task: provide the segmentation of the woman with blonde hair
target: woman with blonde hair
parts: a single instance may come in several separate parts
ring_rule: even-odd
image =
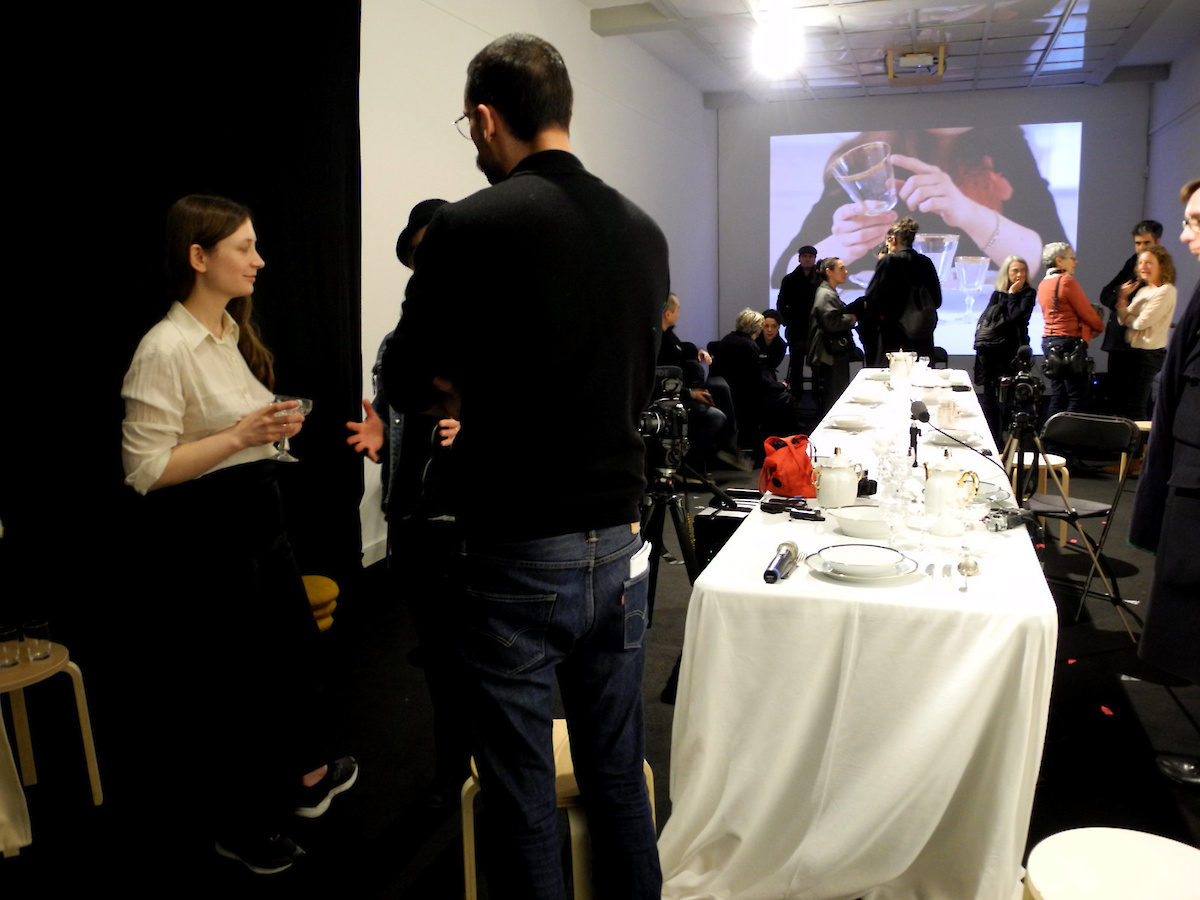
[[[1028,283],[1029,271],[1025,258],[1010,254],[1004,261],[998,273],[993,294],[977,323],[974,348],[976,353],[974,379],[983,389],[980,395],[981,406],[998,446],[1005,425],[1000,397],[1000,378],[1016,374],[1014,364],[1018,348],[1029,344],[1028,325],[1036,299],[1036,290]]]

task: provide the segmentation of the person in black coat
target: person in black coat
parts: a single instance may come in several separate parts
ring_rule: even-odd
[[[777,310],[769,309],[762,312],[764,320],[763,329],[754,340],[759,350],[760,364],[764,372],[770,375],[772,379],[778,380],[778,370],[789,348],[789,343],[780,335],[781,315]],[[782,383],[787,387],[789,382],[785,379]]]
[[[734,330],[723,337],[713,349],[710,373],[725,380],[730,388],[737,417],[740,440],[743,444],[751,442],[756,453],[761,453],[761,441],[768,431],[784,436],[796,432],[796,422],[792,398],[785,386],[763,371],[759,363],[759,352],[755,339],[762,329],[764,317],[754,310],[744,309],[737,316]]]
[[[1130,543],[1157,554],[1148,605],[1138,656],[1157,667],[1200,685],[1200,558],[1195,551],[1195,528],[1200,519],[1200,288],[1198,284],[1170,339],[1153,416],[1151,434],[1138,482],[1129,532]],[[1185,226],[1180,238],[1200,260],[1200,178],[1186,184],[1182,193],[1186,199]],[[1158,759],[1159,768],[1172,779],[1193,785],[1200,784],[1200,759],[1164,755]]]
[[[987,345],[980,344],[981,333],[977,326],[976,339],[975,382],[984,388],[979,398],[985,417],[998,446],[1005,424],[999,396],[1000,378],[1016,374],[1014,364],[1018,347],[1029,344],[1028,325],[1036,299],[1036,291],[1028,282],[1028,264],[1022,257],[1009,256],[1002,265],[995,284],[995,289],[986,308],[979,318],[981,322],[990,319],[988,310],[993,310],[993,314],[1002,310],[1002,323]]]
[[[916,350],[920,356],[931,356],[934,346],[935,313],[933,327],[926,328],[917,334],[909,334],[900,321],[909,309],[915,289],[924,286],[935,309],[940,308],[942,300],[941,288],[936,269],[929,258],[912,250],[912,244],[921,226],[911,218],[906,218],[890,227],[887,237],[888,254],[878,261],[874,274],[863,296],[850,307],[860,318],[860,331],[868,366],[885,366],[887,352],[899,350]]]
[[[1125,327],[1119,323],[1116,309],[1121,287],[1127,283],[1135,280],[1137,259],[1144,250],[1160,244],[1163,226],[1154,220],[1143,220],[1134,227],[1132,233],[1135,252],[1125,263],[1117,274],[1100,292],[1100,303],[1110,310],[1101,349],[1107,353],[1107,377],[1109,400],[1108,411],[1124,416],[1128,405],[1129,387],[1136,379],[1131,363],[1127,358],[1130,347],[1125,338]]]

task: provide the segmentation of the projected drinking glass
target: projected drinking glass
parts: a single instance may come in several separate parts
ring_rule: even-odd
[[[975,301],[975,297],[982,292],[985,279],[990,261],[989,257],[969,256],[957,256],[954,260],[959,288],[965,293],[965,313],[969,315],[973,314]]]
[[[914,239],[912,247],[915,251],[930,258],[936,268],[940,284],[945,284],[961,235],[954,234],[918,233]]]
[[[274,398],[275,402],[297,401],[299,405],[294,408],[277,411],[275,416],[284,416],[296,414],[307,416],[312,410],[314,402],[310,399],[286,395],[275,394]],[[299,462],[297,458],[290,454],[289,437],[285,434],[277,445],[277,452],[272,458],[280,461]]]
[[[893,209],[897,202],[897,189],[891,157],[890,144],[878,141],[857,146],[840,155],[833,163],[831,169],[834,177],[865,214],[876,215]]]

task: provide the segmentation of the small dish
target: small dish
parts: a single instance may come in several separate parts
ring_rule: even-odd
[[[934,431],[929,435],[929,443],[939,446],[955,447],[964,444],[973,447],[977,447],[983,443],[983,437],[973,432],[957,429],[945,429],[945,433]]]
[[[864,429],[870,427],[870,421],[866,416],[850,415],[831,416],[828,421],[828,427],[846,431],[858,432]]]
[[[898,554],[899,559],[885,570],[874,574],[860,575],[839,572],[834,570],[819,553],[810,555],[805,561],[806,565],[816,573],[835,580],[850,582],[877,583],[881,581],[911,574],[919,568],[918,562],[902,554]]]
[[[851,537],[873,539],[887,538],[890,530],[879,507],[863,505],[838,507],[822,510],[825,515],[834,519],[843,533]]]
[[[864,377],[866,380],[884,382],[890,381],[890,371],[887,369],[869,371]]]
[[[825,548],[817,554],[827,570],[837,574],[857,576],[877,576],[891,573],[904,558],[903,554],[892,548],[871,544],[840,544]]]

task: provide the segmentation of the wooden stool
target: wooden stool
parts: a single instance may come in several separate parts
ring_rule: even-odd
[[[337,598],[340,592],[338,585],[333,579],[320,575],[303,575],[302,579],[312,613],[321,632],[328,630],[333,624],[333,612],[337,606]]]
[[[81,671],[77,665],[69,660],[67,648],[61,644],[51,643],[50,657],[38,660],[23,659],[18,665],[0,670],[0,693],[9,693],[22,782],[26,786],[37,784],[37,775],[33,755],[23,689],[44,680],[61,671],[65,671],[72,679],[85,757],[94,805],[101,805],[103,797],[99,776],[89,715]]]
[[[1056,470],[1062,482],[1063,490],[1070,496],[1070,477],[1065,458],[1054,454],[1046,454],[1039,463],[1037,493],[1043,494],[1050,493],[1047,489],[1048,479],[1048,469],[1052,468]],[[1061,521],[1059,531],[1059,546],[1065,546],[1068,540],[1068,526],[1065,521]],[[1019,497],[1018,488],[1016,484],[1016,462],[1008,464],[1012,483],[1014,497]],[[1027,451],[1022,454],[1023,464],[1026,470],[1030,469],[1034,462],[1034,452]],[[1045,519],[1039,519],[1040,524],[1045,528]]]
[[[557,807],[567,811],[571,841],[572,873],[575,900],[588,900],[592,897],[591,886],[590,846],[586,819],[573,769],[566,719],[554,719],[552,735],[555,767],[555,788]],[[470,760],[471,776],[464,784],[461,792],[465,895],[466,900],[478,900],[474,815],[474,799],[481,789],[474,757]],[[654,816],[654,791],[652,770],[648,762],[644,762],[644,770],[650,801],[652,816]]]
[[[1157,900],[1194,900],[1200,896],[1200,850],[1166,838],[1131,830],[1101,827],[1088,827],[1061,832],[1043,840],[1030,853],[1025,878],[1024,900],[1129,900],[1133,898],[1153,898]]]

